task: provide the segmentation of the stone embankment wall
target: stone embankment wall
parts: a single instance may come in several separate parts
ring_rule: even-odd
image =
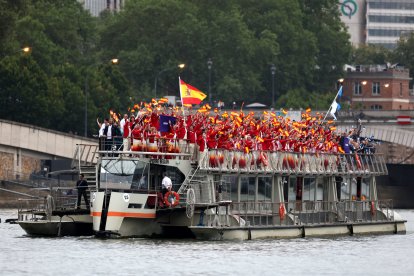
[[[13,154],[0,152],[0,179],[6,179],[8,176],[8,171],[9,171],[11,170],[9,169],[14,167],[14,158]]]
[[[35,172],[39,172],[41,169],[41,160],[42,159],[28,156],[17,156],[16,154],[4,152],[0,152],[0,180],[10,180],[15,179],[24,180],[28,180],[31,174]],[[16,159],[20,159],[17,161]]]

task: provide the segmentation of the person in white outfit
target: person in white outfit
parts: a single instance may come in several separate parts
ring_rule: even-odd
[[[167,176],[166,172],[164,172],[163,175],[164,176],[162,180],[162,192],[163,196],[168,192],[172,190],[172,183],[171,179]]]

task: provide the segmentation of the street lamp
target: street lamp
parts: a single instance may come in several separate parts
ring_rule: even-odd
[[[163,73],[170,70],[174,69],[178,67],[179,69],[183,69],[185,66],[185,64],[183,63],[181,64],[176,65],[178,66],[174,66],[172,67],[166,68],[158,72],[155,78],[154,85],[154,97],[156,100],[157,96],[157,85],[158,79],[161,75]]]
[[[275,78],[276,66],[273,64],[272,63],[270,70],[271,68],[272,80],[272,105],[273,109],[275,105],[275,91],[274,82]]]
[[[88,101],[88,92],[89,88],[88,84],[89,72],[86,72],[85,82],[84,86],[85,92],[85,97],[84,116],[84,136],[87,137],[88,121],[88,107],[87,109]],[[116,58],[114,58],[109,60],[110,64],[114,65],[119,63],[119,60]],[[96,63],[98,64],[93,64],[87,68],[88,70],[95,66],[98,66],[102,64],[103,63]]]
[[[209,101],[210,105],[212,105],[212,101],[211,86],[211,70],[213,63],[213,62],[210,57],[207,62],[207,66],[209,71],[208,82],[208,87]]]

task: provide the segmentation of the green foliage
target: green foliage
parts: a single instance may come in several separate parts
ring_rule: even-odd
[[[349,63],[352,64],[370,65],[371,64],[386,64],[386,63],[391,61],[391,51],[383,47],[374,45],[362,45],[357,48],[353,48],[352,51],[351,58]]]
[[[135,103],[149,100],[155,96],[154,85],[157,80],[157,96],[178,95],[178,74],[187,82],[207,93],[210,84],[212,99],[227,102],[251,102],[256,101],[268,103],[271,98],[273,80],[278,105],[295,108],[328,108],[333,96],[324,92],[330,91],[350,53],[348,36],[340,20],[336,0],[278,0],[227,0],[195,0],[127,0],[125,9],[119,13],[103,12],[100,17],[94,18],[75,0],[56,1],[52,0],[0,0],[0,102],[2,106],[0,117],[79,134],[84,134],[85,103],[87,107],[88,134],[97,133],[96,118],[107,117],[110,109],[123,113]],[[31,53],[25,54],[18,50],[27,44],[33,48]],[[116,66],[109,63],[110,58],[118,58],[120,62]],[[207,67],[207,61],[210,57],[213,62],[211,72]],[[277,69],[273,78],[270,68],[273,63]],[[181,63],[187,64],[183,71],[176,67]]]
[[[327,110],[332,103],[332,102],[335,97],[336,93],[329,93],[309,92],[302,89],[292,89],[278,99],[277,104],[280,108],[295,109],[305,109],[309,107],[316,110]]]
[[[395,63],[399,63],[404,66],[410,70],[410,77],[412,78],[410,82],[412,87],[413,83],[414,69],[414,33],[411,32],[408,36],[401,37],[393,54],[394,62]]]

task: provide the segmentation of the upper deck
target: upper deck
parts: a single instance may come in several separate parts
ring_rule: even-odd
[[[266,174],[293,175],[337,175],[370,176],[385,175],[388,173],[384,158],[381,154],[362,154],[316,153],[299,153],[283,151],[275,151],[253,150],[249,152],[234,150],[210,149],[203,152],[198,151],[197,146],[187,142],[175,143],[176,146],[159,146],[164,142],[160,140],[159,144],[155,144],[151,147],[144,148],[144,151],[140,150],[121,151],[115,145],[107,150],[103,147],[97,152],[100,159],[132,160],[141,159],[148,159],[150,163],[167,164],[174,166],[176,160],[187,160],[190,165],[195,169],[207,172],[216,173]]]

